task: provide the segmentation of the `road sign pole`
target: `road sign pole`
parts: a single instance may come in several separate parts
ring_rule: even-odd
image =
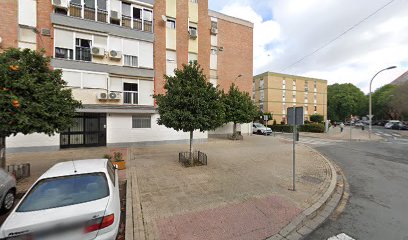
[[[292,172],[293,178],[292,182],[293,188],[292,190],[295,191],[295,162],[296,158],[295,154],[296,136],[296,109],[294,105],[293,110],[293,167]]]

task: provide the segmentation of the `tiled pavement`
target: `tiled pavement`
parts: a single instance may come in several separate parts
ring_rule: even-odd
[[[195,146],[209,155],[209,166],[190,168],[181,167],[177,162],[178,152],[187,150],[188,145],[165,145],[161,146],[132,148],[130,156],[132,160],[128,162],[128,169],[132,174],[132,184],[137,183],[137,191],[133,191],[131,195],[139,199],[133,207],[141,207],[140,216],[134,216],[133,219],[142,219],[143,224],[135,224],[143,229],[133,229],[137,232],[143,231],[143,239],[264,239],[277,233],[300,213],[317,201],[328,188],[332,177],[329,165],[323,158],[308,148],[298,145],[297,150],[296,178],[297,188],[295,192],[288,190],[291,186],[291,144],[274,137],[254,136],[246,137],[244,141],[214,140]]]

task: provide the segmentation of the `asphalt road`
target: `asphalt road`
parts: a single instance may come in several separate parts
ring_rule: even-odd
[[[312,240],[328,239],[339,234],[344,233],[355,239],[364,240],[408,240],[408,137],[404,136],[397,137],[387,132],[389,139],[382,142],[355,142],[349,143],[345,142],[327,145],[319,145],[313,146],[323,154],[336,162],[343,170],[346,176],[350,186],[350,197],[344,212],[335,218],[331,218],[325,222],[322,226],[313,232],[307,239]],[[378,131],[386,132],[382,129],[375,129]]]

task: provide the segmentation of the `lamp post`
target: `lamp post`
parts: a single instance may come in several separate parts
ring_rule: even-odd
[[[369,87],[369,120],[369,137],[371,140],[372,124],[372,116],[373,118],[372,111],[372,93],[371,89],[372,87],[372,83],[376,76],[382,72],[388,70],[394,69],[397,67],[395,66],[390,66],[390,67],[383,69],[376,73],[372,79],[371,79]]]

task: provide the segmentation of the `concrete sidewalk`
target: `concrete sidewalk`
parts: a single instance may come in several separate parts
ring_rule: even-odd
[[[196,148],[208,154],[208,166],[185,168],[178,163],[178,152],[187,150],[188,145],[168,145],[132,148],[128,165],[128,173],[127,220],[134,220],[127,222],[127,239],[197,239],[265,239],[274,235],[277,239],[290,233],[291,229],[296,231],[307,215],[312,215],[327,201],[335,189],[337,175],[330,163],[320,155],[311,149],[301,145],[297,145],[296,185],[298,190],[291,191],[292,162],[291,151],[292,144],[274,137],[252,136],[245,137],[243,141],[211,140],[207,143],[197,144]],[[305,227],[309,233],[312,229]],[[296,232],[296,236],[302,236]]]

